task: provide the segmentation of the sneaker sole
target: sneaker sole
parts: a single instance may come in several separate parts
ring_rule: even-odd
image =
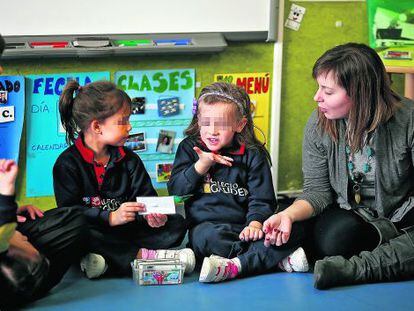
[[[99,277],[103,275],[106,271],[108,267],[105,260],[101,255],[95,254],[88,254],[81,260],[80,265],[81,271],[84,272],[88,279],[94,279]],[[91,274],[91,269],[87,268],[91,266],[95,268],[93,272]]]
[[[202,267],[200,272],[199,281],[199,282],[206,283],[212,282],[210,274],[211,274],[211,267],[210,258],[206,257],[205,257],[203,261]]]
[[[301,246],[298,250],[299,254],[300,252],[300,257],[303,258],[302,263],[303,269],[301,269],[295,272],[308,272],[309,270],[309,266],[307,258],[303,248]]]
[[[196,261],[194,252],[191,249],[187,248],[182,250],[181,251],[184,256],[180,257],[180,261],[184,261],[186,263],[185,266],[185,273],[188,274],[192,273],[194,270]],[[182,258],[184,259],[181,259]]]

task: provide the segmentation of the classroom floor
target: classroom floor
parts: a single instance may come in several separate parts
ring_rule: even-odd
[[[414,281],[353,286],[337,288],[324,291],[320,291],[313,288],[313,275],[309,273],[275,273],[215,284],[204,284],[198,282],[198,272],[184,278],[184,283],[180,285],[148,286],[137,286],[129,278],[89,280],[82,276],[76,269],[72,269],[58,286],[46,297],[26,307],[25,310],[136,310],[213,310],[348,310],[412,310],[412,299],[414,291]]]

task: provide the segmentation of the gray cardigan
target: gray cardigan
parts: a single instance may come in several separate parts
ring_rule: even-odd
[[[374,139],[374,145],[376,166],[375,179],[375,202],[378,215],[389,219],[394,222],[400,221],[408,211],[414,207],[414,102],[403,99],[394,116],[386,123],[378,127]],[[339,143],[334,143],[328,134],[323,134],[317,125],[317,112],[315,111],[309,119],[305,129],[303,144],[303,168],[304,180],[303,193],[297,198],[308,201],[314,209],[314,215],[320,214],[331,204],[338,202],[342,208],[350,209],[348,198],[348,185],[347,162],[345,150],[345,134],[346,126],[345,121],[341,120],[339,128]]]

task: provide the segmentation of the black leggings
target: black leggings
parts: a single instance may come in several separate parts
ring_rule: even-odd
[[[354,255],[358,254],[362,251],[371,251],[378,245],[380,238],[379,234],[374,227],[352,211],[342,209],[338,207],[334,207],[327,210],[308,222],[307,227],[307,235],[308,239],[306,243],[307,252],[316,260],[328,256],[340,255],[349,258]],[[414,208],[406,215],[402,221],[394,223],[397,229],[401,229],[414,224]]]
[[[375,248],[379,241],[379,235],[374,227],[353,212],[339,208],[331,208],[316,217],[309,222],[308,233],[309,240],[307,252],[311,253],[315,260],[328,256],[341,255],[348,258],[364,250],[371,250]]]

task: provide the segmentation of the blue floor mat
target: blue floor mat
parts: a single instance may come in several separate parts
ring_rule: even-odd
[[[127,278],[100,279],[91,281],[82,276],[76,269],[72,269],[58,286],[46,297],[27,306],[26,310],[169,310],[253,310],[391,310],[411,310],[414,290],[414,281],[376,284],[342,287],[324,291],[320,291],[313,288],[313,277],[311,273],[274,273],[241,279],[215,284],[204,284],[198,282],[198,272],[184,278],[184,283],[180,285],[146,286],[135,285],[131,279]]]

